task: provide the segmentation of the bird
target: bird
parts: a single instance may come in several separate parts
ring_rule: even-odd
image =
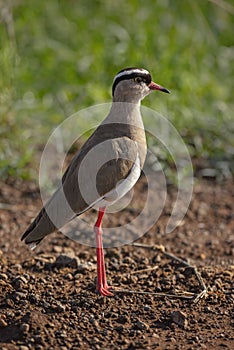
[[[113,296],[113,289],[108,285],[106,273],[102,235],[102,221],[107,207],[120,199],[132,188],[139,179],[146,157],[147,147],[144,127],[140,109],[141,101],[153,91],[160,91],[170,93],[168,89],[152,81],[151,74],[145,68],[129,67],[119,71],[114,78],[112,86],[112,102],[109,113],[103,121],[77,152],[62,177],[61,184],[41,210],[23,234],[21,240],[33,248],[37,246],[43,238],[53,232],[62,228],[66,223],[95,206],[98,212],[94,228],[96,246],[97,266],[96,292],[103,296]],[[77,182],[80,173],[83,174]],[[71,208],[74,215],[71,215]],[[68,205],[63,203],[67,201]]]

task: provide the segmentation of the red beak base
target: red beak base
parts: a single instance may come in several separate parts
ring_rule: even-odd
[[[170,93],[171,92],[167,89],[159,85],[154,82],[152,82],[147,86],[151,89],[149,90],[158,90],[166,93]]]

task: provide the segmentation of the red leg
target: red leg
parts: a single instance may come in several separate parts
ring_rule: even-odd
[[[105,212],[105,208],[100,208],[98,214],[98,218],[95,224],[94,228],[96,239],[96,244],[97,264],[97,284],[96,289],[101,295],[106,296],[113,296],[113,294],[109,291],[110,287],[107,284],[105,267],[104,256],[103,246],[102,239],[102,232],[101,225],[103,217]]]

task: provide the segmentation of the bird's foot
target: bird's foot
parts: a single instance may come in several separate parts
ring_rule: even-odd
[[[113,296],[115,295],[111,292],[110,291],[111,287],[107,285],[97,285],[96,288],[96,292],[102,295],[103,296]]]

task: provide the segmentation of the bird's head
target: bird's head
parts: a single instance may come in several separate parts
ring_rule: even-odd
[[[152,81],[150,73],[146,70],[141,68],[127,68],[122,70],[115,76],[112,87],[113,102],[122,102],[137,103],[154,90],[164,91],[162,92],[171,93],[167,89],[157,84]]]

